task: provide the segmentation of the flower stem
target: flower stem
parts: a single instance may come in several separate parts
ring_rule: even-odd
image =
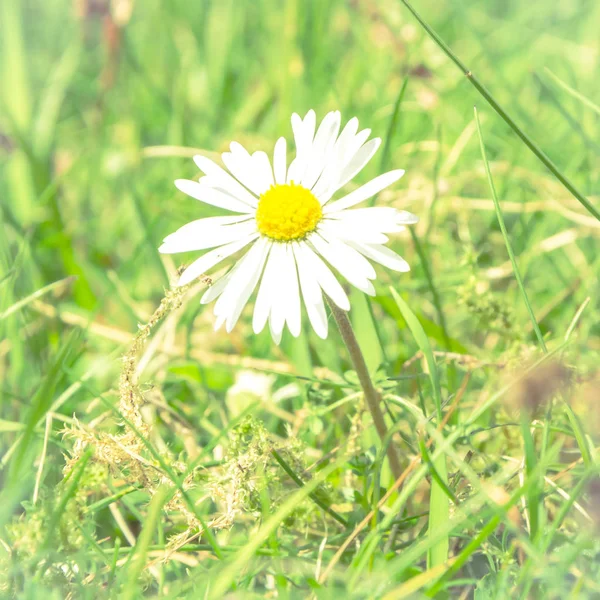
[[[388,431],[383,414],[380,407],[381,398],[374,386],[371,379],[361,350],[346,311],[341,309],[328,299],[328,303],[347,349],[363,390],[366,405],[371,415],[378,434],[383,443],[386,443],[386,438]],[[394,445],[390,440],[387,446],[387,454],[393,476],[396,480],[402,476],[403,471]]]

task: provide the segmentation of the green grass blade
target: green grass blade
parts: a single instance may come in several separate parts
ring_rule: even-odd
[[[46,532],[46,538],[41,548],[46,549],[52,545],[55,531],[59,524],[61,518],[67,507],[68,502],[75,495],[80,481],[84,473],[87,464],[93,453],[92,449],[88,447],[78,461],[75,467],[64,481],[68,485],[61,496],[55,508],[50,516]]]
[[[435,31],[426,22],[407,0],[400,0],[413,15],[427,33],[450,59],[458,66],[470,82],[497,113],[511,128],[525,144],[563,185],[596,219],[600,221],[600,212],[574,185],[542,150],[516,123],[510,115],[504,110],[487,89],[456,55]]]
[[[25,4],[14,0],[8,0],[0,3],[0,36],[2,52],[2,88],[1,102],[21,129],[27,129],[30,123],[32,104],[29,83],[27,75],[28,71],[25,51],[26,43],[23,37],[22,24],[22,11]]]
[[[571,87],[563,81],[550,70],[547,67],[543,69],[547,75],[560,87],[572,96],[577,99],[589,108],[595,112],[600,115],[600,106],[596,104],[579,92]]]
[[[400,91],[396,99],[393,110],[386,133],[380,161],[380,171],[383,172],[387,169],[391,153],[391,145],[399,123],[400,111],[407,87],[409,78],[405,76]]]
[[[426,360],[432,385],[434,403],[438,420],[441,421],[443,416],[442,413],[441,386],[437,366],[429,340],[421,324],[408,305],[394,289],[390,286],[390,291],[394,300]]]
[[[38,158],[44,159],[49,155],[54,137],[56,126],[58,122],[61,108],[69,86],[77,70],[80,54],[80,44],[78,39],[64,53],[49,76],[48,84],[41,97],[37,118],[34,122],[32,139],[34,152]]]
[[[408,305],[393,288],[389,288],[393,297],[426,360],[432,385],[434,400],[438,422],[442,421],[442,411],[441,388],[438,370],[430,343],[420,323]],[[449,516],[449,499],[446,493],[448,486],[447,468],[445,455],[441,454],[438,458],[431,462],[438,477],[433,479],[431,486],[429,513],[428,535],[433,536],[443,524],[447,523]],[[428,551],[428,565],[430,569],[446,562],[449,550],[449,539],[447,535],[441,537]],[[441,485],[437,482],[441,479]]]
[[[513,249],[510,241],[498,199],[495,188],[486,154],[477,108],[474,106],[474,112],[482,157],[497,217],[504,241],[513,269],[514,274],[521,294],[524,301],[535,333],[539,343],[544,352],[548,352],[546,346],[530,302],[518,267]]]
[[[1,321],[38,299],[44,295],[53,291],[61,290],[68,286],[75,278],[72,276],[52,283],[45,286],[26,297],[14,303],[3,312],[0,313],[0,321]]]
[[[125,600],[131,600],[137,597],[140,586],[139,578],[144,568],[147,554],[161,516],[163,507],[175,490],[176,489],[168,486],[162,486],[156,492],[153,497],[140,534],[138,538],[132,560],[129,568],[123,571],[123,578],[126,580],[119,596]]]

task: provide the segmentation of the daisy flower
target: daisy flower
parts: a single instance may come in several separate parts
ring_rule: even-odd
[[[358,289],[370,295],[376,294],[372,282],[377,277],[370,260],[401,273],[409,270],[408,262],[384,245],[389,240],[386,234],[399,232],[418,221],[413,214],[390,207],[352,208],[398,181],[405,172],[399,169],[384,173],[338,199],[333,197],[364,168],[381,144],[380,138],[369,139],[370,129],[358,130],[358,119],[353,118],[341,129],[340,111],[328,112],[317,128],[315,111],[310,110],[303,119],[295,113],[291,118],[296,154],[288,167],[286,139],[282,137],[275,143],[272,162],[264,151],[250,153],[235,141],[221,157],[227,171],[205,156],[193,157],[204,176],[197,181],[180,179],[174,182],[179,190],[196,199],[235,214],[194,220],[165,238],[159,251],[167,254],[211,249],[188,266],[177,285],[186,285],[236,253],[246,251],[227,273],[211,285],[200,301],[204,304],[215,301],[215,330],[224,325],[230,333],[254,290],[258,287],[253,316],[253,331],[258,334],[268,322],[274,341],[279,344],[286,323],[292,335],[299,336],[301,329],[301,296],[314,331],[323,339],[327,336],[328,326],[323,293],[342,310],[349,311],[350,303],[332,268]]]

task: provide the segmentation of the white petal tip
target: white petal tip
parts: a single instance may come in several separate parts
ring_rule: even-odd
[[[186,185],[190,183],[190,180],[182,179],[178,179],[174,180],[174,185],[181,191],[186,191],[183,189]]]
[[[179,252],[179,251],[170,246],[169,243],[165,242],[159,247],[158,252],[162,254],[175,254]]]
[[[206,173],[205,169],[207,162],[212,163],[212,161],[206,157],[198,154],[193,156],[193,159],[195,163],[202,172]]]
[[[327,339],[328,335],[328,331],[329,330],[325,329],[321,331],[317,331],[315,328],[315,333],[319,338],[324,340]]]
[[[397,223],[404,225],[410,225],[415,224],[419,222],[419,217],[413,214],[406,211],[401,211],[397,220]]]

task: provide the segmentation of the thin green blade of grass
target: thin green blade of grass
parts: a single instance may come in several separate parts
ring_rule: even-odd
[[[563,81],[550,70],[546,67],[544,70],[547,75],[560,87],[573,97],[580,101],[582,103],[595,112],[600,115],[600,107],[585,96],[576,90],[571,87]]]
[[[430,456],[423,438],[419,438],[419,447],[423,461],[429,468],[431,476],[436,482],[439,487],[443,490],[446,495],[454,504],[458,505],[459,501],[446,482],[439,474]]]
[[[520,292],[527,309],[538,343],[546,354],[547,348],[534,313],[520,273],[512,246],[510,242],[504,219],[501,210],[491,172],[487,158],[478,112],[476,107],[474,107],[474,113],[482,157],[493,201],[496,214],[507,251]]]
[[[442,411],[441,388],[439,374],[430,343],[422,326],[408,305],[393,288],[389,289],[410,330],[426,360],[432,385],[434,400],[438,422],[442,422]],[[434,469],[441,480],[442,486],[435,477],[431,484],[428,535],[432,536],[449,518],[449,499],[445,490],[448,485],[447,467],[445,454],[442,454],[432,462]],[[449,539],[447,535],[442,537],[428,550],[428,564],[430,568],[443,564],[447,561],[449,549]]]
[[[525,474],[532,482],[527,494],[527,511],[529,518],[529,532],[532,540],[536,540],[539,532],[541,518],[543,506],[541,492],[541,479],[545,473],[538,474],[537,468],[538,462],[534,439],[530,427],[530,419],[528,414],[523,409],[521,419],[521,434],[523,438]]]
[[[424,247],[414,229],[410,226],[409,231],[420,261],[432,298],[432,300],[438,316],[443,342],[448,351],[452,351],[452,342],[448,332],[445,313],[444,312],[439,292],[434,280],[429,264],[429,260]],[[454,367],[450,367],[448,373],[448,385],[452,391],[455,377],[454,371]]]
[[[581,423],[579,419],[568,402],[564,401],[564,407],[574,436],[581,453],[584,463],[588,468],[596,462],[595,452],[592,452],[593,446],[593,442],[589,440],[584,431]],[[591,298],[588,296],[580,306],[577,311],[568,327],[564,337],[565,342],[569,341],[587,306],[589,305]]]
[[[131,600],[138,597],[138,592],[140,588],[140,583],[139,579],[146,562],[146,557],[159,521],[163,507],[175,490],[176,489],[168,486],[161,486],[156,492],[153,497],[140,534],[137,541],[129,568],[122,571],[125,582],[120,597],[124,600]]]
[[[144,234],[142,243],[147,246],[147,251],[150,258],[156,267],[156,271],[162,276],[165,285],[169,285],[169,277],[164,265],[157,251],[158,245],[155,240],[151,220],[147,212],[146,207],[135,186],[132,184],[130,187],[128,196],[130,196],[132,205],[139,220],[142,230]]]
[[[22,470],[25,466],[26,458],[31,450],[31,444],[36,426],[50,408],[55,390],[63,374],[63,370],[70,362],[74,356],[79,345],[80,332],[74,330],[67,338],[61,349],[56,355],[52,364],[48,368],[36,392],[31,400],[31,408],[27,417],[25,428],[10,465],[5,491],[14,490],[22,479]]]
[[[570,113],[563,105],[555,93],[554,88],[550,86],[540,77],[534,73],[533,78],[539,85],[542,91],[549,99],[552,104],[553,104],[569,126],[583,141],[589,149],[597,154],[600,154],[600,146],[587,133],[583,123],[581,123],[574,117]]]
[[[409,78],[405,77],[395,102],[393,110],[386,133],[380,161],[380,171],[385,172],[389,163],[391,152],[391,145],[397,128],[400,121],[401,107],[407,88]]]
[[[504,110],[487,89],[472,72],[466,66],[427,22],[420,15],[407,0],[399,0],[411,13],[427,33],[448,57],[464,74],[470,82],[481,95],[535,155],[561,183],[596,219],[600,221],[600,212],[575,186],[562,172],[537,144],[519,127],[511,116]]]
[[[0,4],[0,16],[2,48],[2,72],[3,88],[2,101],[20,128],[24,129],[28,127],[30,123],[32,102],[29,83],[27,75],[28,71],[26,61],[25,43],[22,28],[22,16],[21,12],[24,6],[20,1],[7,1]]]
[[[406,582],[391,590],[382,597],[382,600],[402,600],[405,598],[414,598],[416,593],[428,584],[437,580],[453,562],[451,560],[446,564],[439,565],[411,578]]]
[[[53,291],[62,290],[75,280],[74,275],[66,278],[56,281],[41,288],[33,293],[9,306],[5,311],[0,313],[0,321],[1,321],[33,302],[37,299]]]
[[[67,507],[68,502],[75,494],[80,481],[84,473],[86,465],[91,457],[93,452],[91,448],[87,448],[78,461],[76,467],[72,470],[64,481],[69,484],[61,496],[49,519],[45,539],[42,545],[42,549],[47,549],[52,545],[54,533],[59,524],[61,518]]]
[[[37,117],[34,121],[33,128],[32,142],[34,151],[37,157],[43,159],[49,156],[55,131],[59,118],[61,108],[71,82],[77,70],[81,50],[79,37],[66,50],[50,74],[48,80],[47,86],[41,96],[37,113]]]

